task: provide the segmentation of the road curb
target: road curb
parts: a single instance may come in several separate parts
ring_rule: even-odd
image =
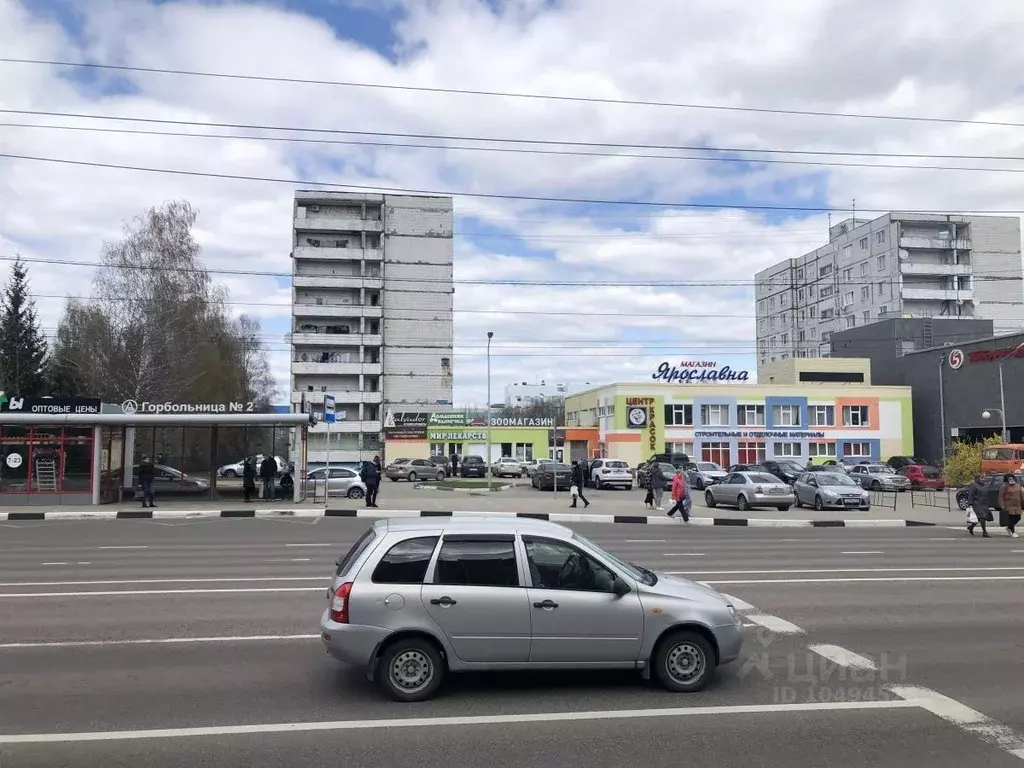
[[[121,510],[100,510],[83,512],[41,511],[0,513],[0,520],[15,521],[65,520],[164,519],[184,520],[198,518],[317,518],[321,517],[374,518],[478,517],[511,517],[569,523],[683,526],[682,521],[662,515],[606,515],[586,513],[520,513],[484,511],[360,509],[332,508],[234,508],[211,510],[159,510],[143,509]],[[708,517],[692,517],[689,524],[698,526],[787,528],[794,527],[834,528],[895,527],[933,527],[941,523],[900,519],[849,519],[817,520]]]

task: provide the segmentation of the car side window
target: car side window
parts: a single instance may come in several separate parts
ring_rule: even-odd
[[[602,461],[598,460],[594,462],[593,463],[591,468],[593,469],[600,468],[602,465]]]
[[[744,484],[745,480],[744,476],[736,472],[730,479],[730,484]]]
[[[563,542],[532,537],[524,537],[532,583],[535,588],[595,592],[614,592],[615,577],[612,572],[585,553]]]
[[[330,472],[330,476],[332,479],[339,478],[345,478],[350,479],[356,474],[351,470],[343,468],[331,468]]]
[[[432,555],[439,537],[438,536],[408,539],[391,547],[374,569],[371,579],[375,584],[418,584],[423,582]]]
[[[514,587],[520,586],[513,536],[483,536],[479,537],[445,536],[439,553],[434,579],[436,585]]]

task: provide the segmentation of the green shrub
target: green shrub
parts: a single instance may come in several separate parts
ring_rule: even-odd
[[[1002,444],[1001,436],[993,436],[988,438],[983,442],[966,442],[954,441],[944,466],[944,475],[947,485],[954,486],[960,486],[968,484],[973,481],[974,476],[979,473],[983,449],[988,446]]]

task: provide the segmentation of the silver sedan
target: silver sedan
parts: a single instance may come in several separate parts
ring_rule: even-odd
[[[705,495],[705,505],[712,509],[718,504],[725,504],[735,506],[742,512],[757,507],[775,507],[781,511],[787,511],[796,501],[791,487],[774,476],[763,472],[736,472],[730,474],[722,480],[707,488]]]
[[[321,468],[309,471],[307,475],[307,481],[310,481],[310,490],[315,496],[317,492],[321,492],[326,483],[328,496],[344,496],[351,499],[363,499],[366,494],[366,487],[356,470],[346,467],[333,467],[329,469],[330,474],[328,479],[328,468]]]
[[[805,504],[819,511],[832,508],[868,510],[870,506],[870,494],[859,486],[856,482],[844,473],[838,472],[811,472],[801,475],[793,485],[796,498],[796,507],[801,507]]]

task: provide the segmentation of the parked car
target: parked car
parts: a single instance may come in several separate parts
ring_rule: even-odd
[[[482,456],[470,455],[464,457],[458,466],[459,476],[463,478],[474,477],[478,477],[482,478],[486,477],[487,467]]]
[[[209,493],[211,487],[207,481],[191,477],[177,469],[163,464],[154,464],[154,496],[157,501],[163,496],[197,495]],[[139,465],[135,465],[133,469],[132,484],[134,491],[134,499],[138,500],[142,499],[141,488],[138,479]]]
[[[450,458],[447,456],[431,456],[427,459],[437,467],[443,470],[447,476],[450,470]]]
[[[383,474],[391,481],[405,480],[415,482],[422,480],[443,480],[446,475],[445,470],[426,459],[397,459],[385,467]]]
[[[520,461],[511,457],[502,457],[496,462],[492,464],[490,470],[492,475],[496,477],[523,477],[523,471]]]
[[[717,667],[738,658],[743,641],[741,620],[726,595],[689,580],[629,564],[564,527],[538,519],[470,518],[378,519],[337,563],[320,623],[320,638],[330,657],[365,671],[390,698],[408,703],[433,698],[448,672],[566,668],[635,669],[673,692],[697,692],[707,685]]]
[[[758,471],[765,471],[790,485],[806,471],[804,467],[794,461],[786,460],[768,460],[761,463],[758,467]]]
[[[910,488],[910,483],[907,478],[899,474],[887,464],[872,463],[874,464],[859,464],[851,468],[850,476],[859,483],[863,488],[876,491],[888,490],[893,491],[904,491]]]
[[[986,474],[993,473],[1014,473],[1024,470],[1024,444],[1001,444],[983,448],[980,468],[982,473]]]
[[[637,479],[637,485],[641,488],[648,488],[650,475],[652,467],[652,464],[645,464],[638,470]],[[675,474],[676,468],[674,465],[666,462],[659,462],[658,466],[665,477],[671,477]]]
[[[912,490],[930,489],[945,490],[945,482],[941,472],[937,467],[917,464],[909,464],[897,469],[898,473],[907,478]]]
[[[870,507],[870,494],[855,481],[843,472],[836,471],[832,472],[808,472],[801,475],[793,485],[796,507],[800,508],[805,504],[818,511],[835,508],[844,509],[858,509],[866,512]]]
[[[633,474],[627,462],[616,459],[595,459],[589,464],[588,476],[591,485],[598,489],[609,487],[616,487],[631,490],[633,486]]]
[[[531,459],[520,462],[520,465],[523,471],[523,476],[530,477],[539,464],[549,461],[548,459]]]
[[[531,478],[531,485],[538,490],[552,490],[561,489],[568,490],[571,485],[571,467],[565,464],[552,462],[548,462],[538,465]]]
[[[985,476],[985,480],[988,497],[988,506],[994,509],[1000,509],[998,501],[998,497],[999,491],[1003,484],[1005,473],[996,473]],[[962,510],[966,510],[970,505],[969,500],[970,484],[958,489],[956,493],[956,500],[958,507]],[[1013,473],[1017,479],[1018,484],[1024,482],[1024,474],[1020,473]]]
[[[912,465],[929,466],[931,463],[917,457],[903,456],[892,456],[885,462],[896,471],[906,466]]]
[[[804,473],[831,472],[838,472],[845,475],[845,470],[833,463],[832,465],[820,464],[808,464],[804,469]]]
[[[692,462],[687,454],[677,453],[660,453],[652,455],[644,464],[649,464],[654,462],[671,464],[675,467],[682,467]]]
[[[728,474],[721,466],[714,462],[697,462],[686,465],[686,474],[687,482],[690,487],[701,491],[714,484],[724,479]]]
[[[224,465],[217,469],[218,476],[229,478],[242,477],[243,473],[245,459],[243,458],[234,463]],[[282,474],[286,471],[293,471],[293,467],[280,456],[275,456],[274,458],[277,464],[277,470],[278,474]],[[257,454],[254,459],[257,472],[264,458],[264,454]]]
[[[772,506],[782,511],[786,511],[796,502],[792,487],[775,476],[762,471],[763,472],[732,472],[722,481],[707,488],[705,492],[706,507],[713,508],[718,504],[735,505],[741,512],[757,507]]]
[[[329,469],[325,467],[309,471],[306,480],[315,482],[317,486],[316,491],[317,493],[325,482],[327,490],[327,496],[342,496],[352,499],[360,499],[366,496],[366,486],[360,478],[358,470],[352,468],[332,465]],[[314,492],[311,487],[310,492]]]

